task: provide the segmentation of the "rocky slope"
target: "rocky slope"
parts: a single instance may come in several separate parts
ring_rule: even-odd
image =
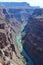
[[[7,5],[6,8],[3,7],[3,3],[0,4],[0,6],[1,8],[0,8],[0,23],[3,21],[4,22],[5,21],[6,24],[5,24],[5,28],[7,29],[5,30],[6,35],[4,34],[4,32],[0,33],[0,41],[2,41],[0,42],[0,61],[3,65],[24,65],[25,64],[25,60],[20,53],[16,44],[16,39],[15,38],[16,38],[16,36],[20,30],[21,28],[21,25],[22,25],[23,21],[24,21],[28,19],[27,15],[28,16],[27,12],[25,11],[25,9],[13,9],[13,8],[8,8],[8,9],[6,9],[7,8]],[[21,3],[21,6],[23,5],[24,6],[26,5]],[[0,24],[0,28],[2,27],[2,24]],[[10,3],[10,7],[11,7],[11,3]],[[1,29],[0,32],[3,30]],[[6,36],[7,36],[7,39],[6,39]],[[4,42],[4,43],[1,43],[1,42]],[[5,2],[4,4],[6,4]],[[3,39],[1,40],[1,38]],[[22,18],[24,18],[22,19]],[[8,4],[8,3],[7,4]],[[16,5],[16,4],[15,4]],[[4,5],[5,6],[5,5]],[[13,5],[14,6],[14,5]],[[1,60],[2,59],[2,60]]]
[[[6,35],[3,34],[3,32],[2,33],[0,33],[0,41],[3,41],[4,43],[2,43],[0,44],[0,62],[5,65],[24,65],[25,59],[22,56],[19,51],[17,45],[16,45],[16,39],[15,38],[16,38],[16,35],[17,35],[21,28],[21,26],[23,22],[20,22],[25,20],[25,17],[23,16],[24,15],[18,12],[21,12],[21,9],[7,9],[5,8],[5,9],[4,8],[0,8],[0,24],[3,21],[4,22],[5,21],[6,24],[5,25],[6,27],[5,28],[7,29],[5,31],[6,32]],[[22,20],[22,17],[21,16],[23,16],[23,20]],[[6,36],[7,36],[7,39],[6,39]],[[1,40],[1,38],[3,39]],[[2,60],[1,60],[2,57]],[[1,27],[1,25],[0,26]],[[1,30],[0,31],[1,32]],[[7,40],[7,39],[9,39]],[[20,10],[20,11],[19,10]],[[23,11],[22,11],[23,12]],[[18,14],[17,13],[18,13]],[[25,13],[24,14],[25,14]],[[20,17],[19,16],[20,16]],[[27,19],[28,19],[28,18]],[[19,19],[20,19],[20,20]],[[5,39],[5,40],[4,39]],[[2,60],[3,60],[3,61]],[[20,61],[20,62],[19,62]]]
[[[2,23],[2,21],[5,22],[5,27],[4,27],[4,30],[0,30],[0,32],[2,32],[2,33],[0,33],[0,61],[2,64],[4,64],[4,65],[25,65],[26,61],[25,60],[25,58],[20,53],[19,49],[18,49],[18,46],[16,45],[17,42],[16,42],[16,37],[21,29],[21,27],[23,23],[26,23],[27,22],[28,23],[28,19],[30,17],[30,15],[32,15],[33,11],[34,11],[34,8],[30,7],[30,5],[28,3],[24,2],[24,3],[2,3],[2,2],[0,3],[0,23]],[[3,25],[0,25],[0,28],[3,28]],[[27,50],[28,48],[25,47]],[[23,34],[23,37],[25,33]],[[5,33],[5,34],[2,34]],[[28,37],[26,36],[26,37]],[[6,38],[6,37],[8,37]],[[1,40],[1,39],[3,39]],[[1,42],[3,42],[1,43]],[[24,45],[23,46],[24,47]],[[3,59],[1,60],[1,59]],[[12,4],[12,5],[11,5]],[[30,18],[31,19],[31,18]],[[6,35],[5,35],[6,34]],[[26,44],[27,45],[27,44]],[[28,47],[28,46],[27,46]],[[30,62],[30,61],[29,61]],[[31,63],[32,64],[32,63]],[[27,64],[26,64],[27,65]]]
[[[2,65],[24,65],[23,60],[22,62],[23,59],[15,43],[16,43],[15,40],[16,31],[13,29],[14,25],[13,27],[12,24],[8,23],[5,18],[5,15],[3,13],[3,9],[0,9],[0,63],[2,63]],[[3,25],[4,23],[5,21],[5,25]],[[14,35],[14,39],[13,37]],[[15,27],[15,28],[16,28],[17,27]],[[5,31],[5,32],[4,33],[4,31]],[[14,31],[15,31],[15,32],[14,33]],[[6,35],[5,36],[5,34],[6,34]],[[14,40],[14,41],[13,42],[13,40]],[[20,62],[19,63],[19,61],[20,61]]]

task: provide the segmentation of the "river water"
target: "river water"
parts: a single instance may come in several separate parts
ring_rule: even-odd
[[[26,22],[22,24],[21,29],[17,36],[16,37],[16,42],[18,43],[16,43],[20,52],[21,54],[22,52],[22,56],[24,56],[27,61],[26,60],[27,64],[25,65],[34,65],[31,59],[27,54],[23,48],[21,40],[21,33],[27,23]]]

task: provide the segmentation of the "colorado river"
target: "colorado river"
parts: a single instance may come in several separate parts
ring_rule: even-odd
[[[25,65],[34,65],[31,59],[27,54],[23,48],[21,40],[21,33],[24,28],[26,24],[27,23],[23,23],[20,31],[16,37],[16,42],[18,43],[16,43],[20,52],[21,54],[22,52],[22,56],[24,56],[27,60],[27,64]]]

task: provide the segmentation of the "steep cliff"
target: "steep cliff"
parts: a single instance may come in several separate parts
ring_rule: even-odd
[[[42,13],[43,9],[38,9],[35,10],[38,11],[37,13],[38,15],[37,16],[34,10],[34,12],[35,14],[30,16],[28,20],[28,22],[23,31],[22,32],[22,38],[23,48],[24,48],[26,52],[30,57],[33,61],[35,65],[43,65],[43,14]],[[40,11],[41,14],[41,15],[38,13],[39,11],[40,10],[41,12]]]

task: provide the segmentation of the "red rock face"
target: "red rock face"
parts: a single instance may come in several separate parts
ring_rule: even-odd
[[[3,65],[1,62],[0,65]]]

